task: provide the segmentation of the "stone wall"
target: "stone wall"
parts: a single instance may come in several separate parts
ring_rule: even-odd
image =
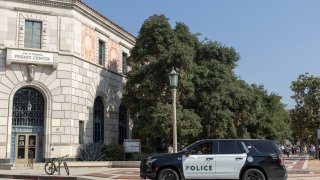
[[[0,0],[0,126],[0,153],[0,161],[5,161],[10,158],[12,119],[13,96],[20,89],[24,87],[31,87],[40,91],[45,100],[45,118],[44,157],[57,156],[64,154],[70,154],[71,158],[75,157],[79,146],[79,121],[84,121],[85,131],[84,143],[92,143],[93,125],[93,104],[96,97],[102,97],[105,107],[105,121],[104,125],[105,131],[104,138],[106,143],[118,143],[118,109],[120,105],[125,78],[122,71],[122,52],[128,54],[134,42],[122,34],[123,30],[114,29],[103,19],[85,6],[81,5],[74,9],[69,6],[56,7],[62,2],[53,5],[37,4],[39,1],[12,1]],[[27,51],[36,51],[24,47],[25,20],[42,21],[42,45],[38,52],[53,54],[54,59],[52,63],[41,63],[24,61],[17,59],[9,60],[12,50]],[[98,44],[100,39],[106,42],[105,65],[98,65]],[[36,66],[33,81],[28,76],[28,67],[31,63]],[[56,148],[53,152],[49,151],[52,147]]]

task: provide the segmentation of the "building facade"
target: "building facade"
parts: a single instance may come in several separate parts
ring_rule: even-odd
[[[79,0],[0,0],[0,153],[0,162],[23,163],[32,158],[37,162],[42,162],[51,156],[57,156],[69,154],[71,158],[76,158],[78,149],[81,145],[94,142],[119,143],[130,136],[129,123],[125,107],[121,103],[122,95],[127,68],[126,59],[135,42],[135,37]]]

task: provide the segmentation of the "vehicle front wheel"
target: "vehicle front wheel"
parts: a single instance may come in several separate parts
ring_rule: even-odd
[[[157,180],[178,180],[180,179],[177,173],[177,172],[172,169],[166,168],[168,169],[165,169],[161,170],[157,177]]]
[[[266,180],[265,175],[260,170],[252,168],[253,169],[250,169],[246,170],[241,179],[242,180]]]

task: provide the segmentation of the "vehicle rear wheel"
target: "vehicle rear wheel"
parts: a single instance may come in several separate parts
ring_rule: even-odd
[[[165,169],[161,170],[157,177],[157,180],[178,180],[180,179],[177,173],[177,172],[172,169],[166,168],[168,169]]]
[[[241,180],[266,180],[265,175],[260,170],[254,168],[246,170],[244,174],[243,175]]]

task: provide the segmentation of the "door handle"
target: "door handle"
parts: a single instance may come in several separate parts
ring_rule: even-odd
[[[209,161],[213,160],[213,158],[206,158],[207,161]]]
[[[244,158],[240,157],[236,157],[238,158],[235,158],[235,160],[242,160]]]

